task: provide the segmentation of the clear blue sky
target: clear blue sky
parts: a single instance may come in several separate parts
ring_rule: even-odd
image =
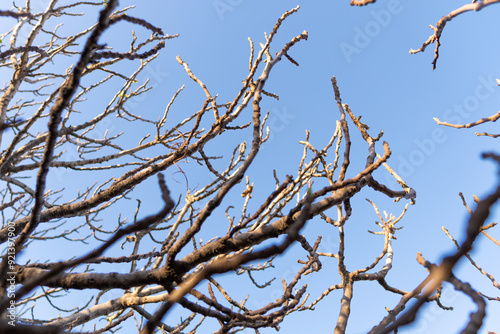
[[[493,81],[500,76],[498,64],[500,45],[495,32],[500,31],[500,6],[462,15],[447,25],[443,34],[437,69],[432,72],[433,44],[425,53],[410,55],[408,50],[418,48],[432,34],[428,24],[434,25],[444,15],[466,3],[459,1],[378,0],[376,4],[361,8],[349,6],[348,0],[295,2],[226,0],[206,1],[157,1],[136,4],[130,15],[145,18],[169,34],[180,34],[179,38],[167,41],[150,74],[157,86],[140,104],[149,113],[161,114],[174,92],[184,84],[188,87],[174,106],[182,118],[199,109],[203,94],[174,59],[179,54],[213,94],[219,94],[219,102],[233,99],[247,73],[249,53],[248,37],[252,38],[257,47],[285,11],[300,4],[301,10],[286,20],[273,44],[274,53],[293,37],[307,29],[310,38],[294,46],[290,54],[301,66],[296,66],[285,60],[278,64],[266,85],[266,90],[280,95],[279,102],[266,97],[261,105],[264,110],[271,110],[271,139],[250,172],[257,196],[268,193],[273,169],[279,170],[282,176],[294,173],[304,147],[297,142],[304,139],[306,130],[311,130],[311,141],[319,147],[327,142],[334,130],[338,113],[330,80],[333,74],[337,77],[343,100],[370,127],[372,136],[382,129],[393,153],[389,163],[418,194],[416,205],[410,207],[402,223],[405,228],[396,234],[394,267],[387,279],[390,285],[410,291],[426,276],[426,270],[415,262],[416,253],[421,251],[427,260],[436,262],[455,248],[440,228],[444,225],[459,241],[463,235],[467,214],[457,194],[460,190],[471,204],[473,194],[483,197],[498,182],[496,165],[480,158],[480,153],[498,148],[494,139],[474,136],[474,131],[500,133],[493,125],[464,131],[437,126],[432,117],[464,123],[495,114],[500,107],[500,90]],[[350,270],[366,267],[381,250],[383,240],[365,232],[374,227],[375,213],[365,198],[371,198],[381,209],[399,216],[404,203],[395,203],[368,189],[353,199],[353,215],[345,228],[348,235],[346,255]],[[384,307],[393,308],[400,298],[383,291],[375,282],[355,284],[353,307],[347,333],[364,333],[379,322],[386,313]],[[454,311],[443,311],[432,305],[423,310],[424,316],[416,325],[402,329],[399,333],[455,333],[462,329],[470,312],[476,308],[465,297],[447,288],[445,303],[455,307]],[[281,333],[308,333],[313,323],[319,334],[332,332],[337,319],[341,296],[340,291],[324,299],[313,312],[295,313],[283,322]],[[306,280],[312,301],[329,286],[340,282],[335,263],[324,260],[323,273]],[[490,242],[483,240],[476,245],[473,255],[486,270],[500,279],[500,272],[491,257],[499,251]],[[335,252],[338,245],[336,230],[313,220],[303,231],[307,236],[324,235],[325,250]],[[456,275],[489,295],[497,296],[499,291],[464,262]],[[354,137],[351,173],[358,172],[365,162],[367,147],[352,125],[350,135]],[[500,321],[491,315],[500,313],[500,307],[490,304],[484,330],[498,331]],[[293,248],[273,273],[278,277],[287,276],[287,270],[295,261]],[[120,30],[109,34],[109,43],[128,42],[131,35],[125,23]],[[157,211],[155,206],[144,201],[144,213]],[[227,290],[244,298],[245,293],[234,287]],[[185,185],[171,185],[178,194],[185,190]],[[232,147],[221,144],[220,153],[227,153]],[[257,298],[268,300],[273,296],[268,292]],[[121,8],[132,4],[136,1],[121,1]],[[379,181],[386,182],[385,173],[379,173]],[[231,279],[225,277],[220,280],[230,285]],[[278,279],[275,289],[282,289]],[[285,155],[275,155],[280,149]],[[260,330],[269,334],[275,330]]]
[[[416,206],[411,206],[402,223],[404,227],[395,243],[395,266],[387,278],[390,283],[403,289],[411,290],[427,273],[414,259],[419,251],[430,261],[438,261],[454,247],[441,229],[444,225],[457,239],[463,235],[467,214],[457,193],[461,190],[471,203],[473,195],[484,196],[497,181],[495,165],[480,159],[480,153],[497,148],[494,139],[474,136],[474,129],[464,131],[437,126],[432,117],[465,123],[497,113],[500,103],[500,91],[493,80],[500,76],[498,66],[499,43],[494,33],[500,30],[499,7],[490,7],[478,13],[468,13],[449,23],[444,32],[437,70],[432,71],[433,45],[424,53],[410,56],[408,50],[419,48],[432,32],[429,25],[465,3],[460,1],[380,1],[364,8],[350,8],[348,1],[292,3],[288,2],[238,1],[176,2],[154,3],[156,17],[150,14],[151,6],[138,6],[137,11],[163,27],[169,34],[180,33],[180,38],[169,42],[159,63],[172,74],[162,88],[171,94],[183,83],[190,84],[182,69],[175,64],[174,57],[179,54],[214,93],[220,93],[219,101],[231,100],[246,72],[249,51],[247,37],[251,37],[256,44],[264,40],[263,31],[269,32],[280,15],[298,4],[302,9],[284,23],[274,44],[275,50],[305,29],[310,34],[307,42],[297,44],[289,54],[301,65],[297,68],[285,60],[277,66],[266,87],[280,96],[279,103],[267,98],[262,107],[278,115],[275,136],[263,153],[262,164],[268,163],[284,174],[293,172],[303,148],[297,141],[304,139],[306,129],[311,130],[311,141],[319,146],[328,140],[338,117],[330,81],[332,75],[337,76],[343,100],[371,127],[372,135],[383,129],[393,153],[389,163],[418,194]],[[365,196],[375,201],[380,209],[399,215],[402,206],[366,190],[353,201],[354,213],[346,229],[350,235],[347,246],[348,262],[353,270],[371,263],[373,252],[379,253],[382,241],[365,232],[372,227],[376,217]],[[384,307],[393,308],[399,298],[392,296],[373,283],[362,283],[355,286],[353,308],[347,333],[365,333],[385,315]],[[445,300],[456,308],[453,312],[446,312],[432,305],[425,309],[422,320],[411,328],[402,329],[400,333],[454,333],[462,329],[470,311],[474,310],[467,297],[457,294],[448,287]],[[320,333],[332,332],[338,314],[340,293],[333,293],[318,306],[315,312],[303,312],[292,316],[281,325],[283,333],[306,333],[313,322]],[[333,262],[326,271],[307,282],[313,298],[328,286],[340,282]],[[499,250],[486,241],[478,243],[474,255],[490,274],[500,273],[488,254]],[[466,273],[459,276],[494,296],[498,294],[488,281],[466,264],[459,267]],[[316,222],[306,227],[308,235],[322,234],[334,249],[337,242],[337,233]],[[353,129],[352,136],[356,138],[352,165],[362,166],[366,157],[366,147]],[[484,330],[498,330],[500,322],[489,316]],[[287,147],[287,156],[276,158],[275,151]],[[260,169],[250,171],[257,186]],[[489,314],[498,314],[500,308],[490,304]],[[458,113],[457,104],[468,108],[462,115]],[[496,133],[493,125],[483,128]],[[280,114],[292,115],[280,120]],[[269,180],[269,175],[262,175],[262,180]],[[478,88],[481,95],[474,101]],[[162,94],[157,99],[161,105]]]

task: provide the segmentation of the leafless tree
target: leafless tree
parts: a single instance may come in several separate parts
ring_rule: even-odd
[[[408,204],[399,215],[381,214],[374,201],[370,201],[379,220],[373,234],[382,236],[381,251],[366,266],[352,271],[346,264],[344,227],[352,214],[351,198],[369,187],[388,197],[414,203],[417,194],[389,167],[390,144],[380,141],[384,133],[374,135],[342,99],[335,77],[331,80],[339,115],[328,142],[314,145],[309,132],[301,143],[305,149],[293,176],[269,169],[276,183],[270,188],[251,182],[248,170],[269,138],[268,116],[261,108],[267,99],[278,99],[277,93],[264,90],[273,69],[281,61],[298,66],[291,54],[308,36],[306,30],[289,39],[287,44],[276,47],[273,41],[285,19],[299,10],[299,6],[283,14],[256,51],[251,39],[248,74],[233,100],[222,104],[180,56],[177,60],[206,96],[197,109],[179,116],[175,108],[176,100],[184,91],[184,85],[172,96],[159,120],[145,117],[128,107],[152,88],[148,80],[139,83],[139,74],[153,62],[172,35],[144,19],[127,15],[128,8],[117,9],[118,1],[82,2],[60,5],[57,0],[49,0],[45,9],[38,12],[32,4],[0,11],[0,15],[18,20],[1,38],[9,40],[8,49],[0,52],[0,69],[11,76],[1,91],[0,139],[11,136],[10,142],[3,140],[0,162],[2,228],[0,238],[4,248],[0,269],[2,281],[0,304],[2,312],[1,331],[7,333],[48,333],[71,332],[102,333],[135,326],[141,333],[164,332],[202,332],[205,325],[215,323],[220,334],[246,329],[275,328],[292,312],[311,310],[333,290],[343,291],[335,333],[346,333],[355,282],[375,281],[389,292],[403,296],[400,302],[372,332],[387,332],[415,317],[416,311],[397,317],[410,299],[439,302],[441,282],[447,281],[471,296],[480,306],[482,298],[452,274],[453,265],[467,253],[478,233],[484,232],[483,221],[500,190],[483,200],[471,215],[469,237],[456,253],[438,266],[419,259],[430,272],[428,279],[410,293],[391,286],[385,279],[392,266],[394,237]],[[283,279],[280,297],[261,306],[251,307],[252,294],[239,302],[221,282],[218,274],[246,275],[249,288],[270,289],[271,281],[260,285],[254,278],[256,272],[270,270],[281,254],[294,243],[301,247],[302,257],[296,259],[300,266],[290,281]],[[117,28],[124,20],[152,33],[142,41],[133,32],[129,50],[120,51],[99,41],[104,32]],[[335,261],[340,275],[319,296],[310,296],[303,281],[306,276],[318,274],[324,261]],[[212,175],[211,181],[193,188],[187,186],[184,193],[173,199],[162,172],[176,169],[188,184],[200,170]],[[95,6],[101,9],[96,24],[66,37],[59,32],[61,22]],[[327,252],[320,251],[321,238],[310,240],[299,232],[313,219],[322,223],[327,234],[334,229],[339,237],[338,247]],[[142,184],[153,184],[156,174],[162,206],[157,213],[139,219],[142,201],[152,197],[137,190]],[[393,190],[374,178],[373,171],[381,168],[394,177],[401,188]],[[55,181],[60,174],[86,180],[89,186],[76,190]],[[237,142],[231,152],[219,152],[218,142],[233,142],[239,132],[250,140]],[[185,313],[176,324],[163,320],[177,303]],[[350,142],[353,129],[362,136],[367,148],[355,152]],[[350,165],[351,154],[367,156],[365,166],[355,171]],[[33,262],[43,248],[62,249],[66,251]],[[130,207],[134,197],[137,201],[132,222],[120,215]],[[254,204],[253,191],[260,185],[269,195]],[[106,128],[117,123],[124,131],[111,137]],[[136,70],[127,72],[132,63]],[[486,0],[476,6],[487,6]],[[428,283],[432,287],[421,292]],[[69,58],[68,68],[62,65]]]

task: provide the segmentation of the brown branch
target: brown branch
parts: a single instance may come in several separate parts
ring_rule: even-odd
[[[145,20],[140,18],[133,17],[125,14],[121,14],[119,15],[115,15],[111,17],[109,21],[109,25],[112,25],[120,21],[127,21],[132,23],[138,25],[142,26],[150,30],[155,33],[160,35],[164,35],[162,29],[151,24]]]
[[[7,208],[10,207],[12,207],[14,204],[25,196],[25,194],[22,194],[18,196],[11,201],[6,203],[4,203],[1,205],[0,206],[0,211],[2,211]]]
[[[207,100],[211,102],[214,112],[214,118],[217,123],[220,119],[218,108],[216,104],[215,98],[213,98],[205,84],[193,74],[187,63],[182,60],[180,56],[177,56],[176,59],[180,65],[182,65],[184,68],[189,77],[199,85],[200,85],[206,96]]]
[[[442,125],[455,128],[469,128],[488,122],[496,122],[500,117],[500,112],[498,112],[498,113],[489,117],[483,118],[477,121],[466,124],[452,124],[445,122],[443,122],[436,118],[432,118],[437,122],[438,125]],[[492,135],[492,137],[496,137],[494,136]]]
[[[482,326],[483,320],[486,315],[486,304],[484,300],[479,293],[478,293],[472,288],[470,284],[462,282],[452,275],[447,281],[453,284],[453,285],[457,291],[461,291],[470,297],[477,307],[476,311],[470,314],[470,319],[466,327],[462,330],[462,334],[477,334]]]
[[[0,16],[5,16],[12,17],[16,18],[27,17],[31,19],[35,18],[31,13],[21,12],[16,12],[10,11],[0,10]]]
[[[92,54],[91,61],[92,62],[105,58],[109,58],[126,59],[130,60],[141,59],[145,59],[154,55],[158,53],[161,49],[165,47],[165,41],[160,41],[157,45],[150,50],[140,54],[131,52],[123,53],[116,52],[110,51],[104,51]]]
[[[353,6],[365,6],[369,4],[374,3],[377,1],[375,0],[351,0],[350,5]]]
[[[7,57],[11,56],[11,55],[20,53],[28,51],[32,52],[36,52],[40,54],[40,55],[44,57],[48,57],[48,55],[46,51],[38,47],[34,46],[22,46],[18,47],[12,48],[3,52],[0,52],[0,60]]]
[[[475,135],[480,136],[488,136],[493,138],[497,138],[500,137],[500,134],[492,134],[484,132],[482,133],[477,133],[476,131]]]
[[[341,100],[340,91],[337,84],[336,77],[332,76],[331,80],[334,92],[335,99],[340,112],[341,118],[340,122],[342,127],[343,133],[346,139],[345,142],[344,158],[339,175],[338,180],[339,182],[344,181],[345,175],[350,162],[350,150],[351,144],[348,125],[346,119],[345,110]]]
[[[434,58],[432,62],[433,66],[433,70],[435,70],[439,56],[440,38],[444,28],[446,24],[457,16],[466,12],[471,11],[478,11],[489,5],[493,4],[500,3],[500,0],[484,0],[479,2],[474,1],[473,3],[465,5],[453,11],[447,15],[443,17],[437,22],[436,27],[430,26],[434,33],[434,34],[430,36],[426,42],[424,42],[420,48],[416,50],[410,49],[409,53],[414,54],[420,52],[424,52],[427,47],[431,44],[436,43],[435,54]]]

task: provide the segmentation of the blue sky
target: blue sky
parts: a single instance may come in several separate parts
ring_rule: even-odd
[[[169,42],[160,62],[171,74],[163,89],[173,93],[179,85],[190,81],[172,58],[179,54],[221,101],[231,100],[246,72],[249,50],[247,37],[251,36],[256,44],[264,40],[263,31],[269,32],[279,16],[285,11],[299,4],[302,8],[284,23],[274,44],[275,50],[305,29],[309,34],[308,40],[295,45],[290,54],[301,66],[296,67],[285,60],[277,66],[265,88],[280,95],[280,101],[265,99],[263,109],[270,109],[278,119],[273,139],[264,150],[260,161],[286,173],[293,173],[302,150],[297,141],[304,139],[306,129],[311,131],[311,141],[319,146],[328,140],[338,117],[330,80],[332,74],[337,77],[343,100],[370,128],[373,135],[382,129],[393,153],[389,163],[418,194],[417,204],[409,208],[395,242],[395,266],[387,278],[393,285],[409,290],[425,277],[426,271],[414,261],[418,251],[431,261],[438,261],[454,247],[441,229],[444,225],[459,240],[463,235],[467,214],[457,193],[461,190],[471,204],[473,194],[484,197],[497,181],[497,169],[493,163],[480,159],[480,152],[496,149],[494,139],[474,136],[474,129],[464,131],[437,126],[432,118],[467,123],[496,113],[500,104],[500,95],[494,79],[499,77],[498,56],[500,45],[493,32],[499,30],[499,8],[494,6],[477,13],[467,13],[450,22],[444,30],[437,70],[432,71],[433,44],[425,53],[410,55],[408,50],[419,48],[432,32],[428,24],[434,25],[441,17],[466,3],[458,1],[380,1],[364,8],[350,8],[348,1],[316,2],[208,1],[201,3],[175,2],[158,3],[157,19],[139,5],[136,10],[171,34],[180,33],[180,38]],[[368,190],[353,199],[354,213],[348,225],[348,263],[352,263],[352,270],[370,263],[373,252],[379,253],[381,241],[366,232],[377,218],[365,197],[375,200],[380,209],[399,215],[402,207]],[[348,333],[361,333],[375,325],[385,314],[384,307],[393,308],[399,298],[392,296],[372,282],[355,285],[353,306]],[[446,300],[456,308],[453,312],[446,312],[432,305],[423,310],[423,318],[412,327],[402,329],[401,333],[454,333],[459,331],[474,308],[465,297],[448,288]],[[319,332],[332,332],[338,312],[340,293],[332,293],[313,313],[305,312],[291,316],[281,326],[284,333],[299,333],[307,331],[313,321]],[[460,263],[459,276],[495,296],[499,292],[465,263]],[[488,254],[497,251],[487,240],[481,240],[474,251],[478,261],[492,274],[500,274]],[[308,284],[313,296],[338,281],[335,263],[325,264],[332,273],[311,279]],[[366,147],[360,140],[360,136],[352,130],[355,140],[352,172],[359,170],[366,158]],[[314,235],[323,234],[335,249],[337,234],[321,225],[310,223],[304,233]],[[256,185],[271,177],[257,168],[250,171]],[[500,324],[490,316],[483,329],[495,331]],[[276,159],[275,151],[287,146],[287,154]],[[496,132],[494,124],[475,131]],[[489,314],[499,313],[498,306],[490,305]],[[387,180],[384,173],[379,173],[381,180]]]
[[[480,153],[497,149],[495,139],[475,136],[473,131],[499,133],[494,123],[468,131],[439,127],[432,118],[466,123],[495,114],[500,104],[500,91],[493,80],[500,77],[498,62],[500,44],[494,32],[500,29],[499,6],[493,6],[476,13],[466,13],[448,24],[443,34],[437,69],[432,71],[433,45],[424,53],[409,55],[408,50],[418,48],[432,34],[428,24],[434,25],[444,15],[466,3],[458,1],[437,1],[386,0],[363,8],[351,7],[347,0],[295,3],[233,0],[201,1],[152,1],[136,4],[130,15],[145,18],[169,34],[180,34],[179,38],[166,41],[166,47],[152,65],[153,70],[148,74],[156,88],[137,104],[149,115],[161,114],[173,94],[185,83],[186,88],[174,106],[173,117],[183,118],[200,107],[204,96],[175,59],[178,54],[217,97],[219,102],[233,99],[248,71],[249,45],[247,37],[251,37],[257,48],[282,14],[298,4],[302,8],[286,20],[273,43],[275,52],[293,37],[307,29],[310,38],[295,45],[289,53],[301,66],[296,66],[285,60],[277,65],[266,85],[266,90],[278,94],[281,100],[263,99],[262,109],[271,111],[271,138],[249,173],[255,185],[255,200],[272,190],[272,169],[279,170],[281,177],[295,173],[303,148],[297,141],[305,139],[305,130],[311,130],[311,142],[318,146],[324,145],[333,133],[338,115],[330,79],[334,74],[337,78],[343,100],[369,126],[373,136],[382,129],[393,153],[389,163],[417,193],[417,204],[410,207],[401,224],[405,228],[396,234],[394,267],[387,279],[392,285],[409,291],[426,276],[426,270],[415,262],[416,253],[421,251],[427,260],[436,262],[455,248],[440,228],[444,225],[459,240],[463,236],[467,214],[457,194],[460,190],[471,204],[473,194],[483,197],[498,182],[496,165],[480,158]],[[381,249],[383,240],[367,233],[377,218],[371,206],[364,198],[370,198],[383,210],[398,216],[405,203],[395,203],[370,190],[365,190],[352,201],[354,213],[347,225],[347,261],[351,270],[366,266]],[[379,322],[385,314],[384,307],[393,308],[399,298],[383,291],[375,282],[355,284],[353,307],[347,333],[363,333]],[[424,309],[422,319],[413,326],[402,329],[401,333],[454,333],[463,328],[469,313],[475,308],[465,297],[448,288],[445,299],[457,309],[449,313],[431,305]],[[318,333],[332,332],[338,315],[341,295],[337,292],[324,299],[313,312],[296,313],[285,320],[280,329],[285,333],[304,333],[314,322]],[[323,273],[306,280],[313,300],[330,285],[340,282],[335,263],[324,260]],[[490,273],[500,278],[500,273],[491,258],[499,250],[486,240],[479,240],[473,253],[477,261]],[[456,275],[493,296],[499,295],[487,280],[462,261]],[[326,247],[333,251],[338,244],[336,230],[312,220],[303,231],[307,236],[323,235]],[[367,147],[352,125],[353,149],[351,177],[365,165]],[[106,35],[107,43],[126,45],[130,40],[129,25],[124,25]],[[292,248],[279,263],[273,275],[286,277],[298,251]],[[149,201],[143,200],[143,213],[156,212],[157,193],[153,193]],[[500,322],[488,316],[484,330],[498,331]],[[176,196],[185,192],[185,184],[170,182]],[[206,175],[190,175],[191,185],[203,184]],[[226,153],[234,147],[235,143],[220,143],[220,154]],[[489,314],[498,314],[500,307],[490,303]],[[385,172],[376,172],[380,182],[388,181]],[[121,1],[121,7],[132,5],[135,1]],[[221,281],[231,285],[231,277],[221,277]],[[235,284],[231,292],[244,296]],[[265,301],[272,294],[268,293],[258,297]],[[495,221],[496,209],[489,222]]]

